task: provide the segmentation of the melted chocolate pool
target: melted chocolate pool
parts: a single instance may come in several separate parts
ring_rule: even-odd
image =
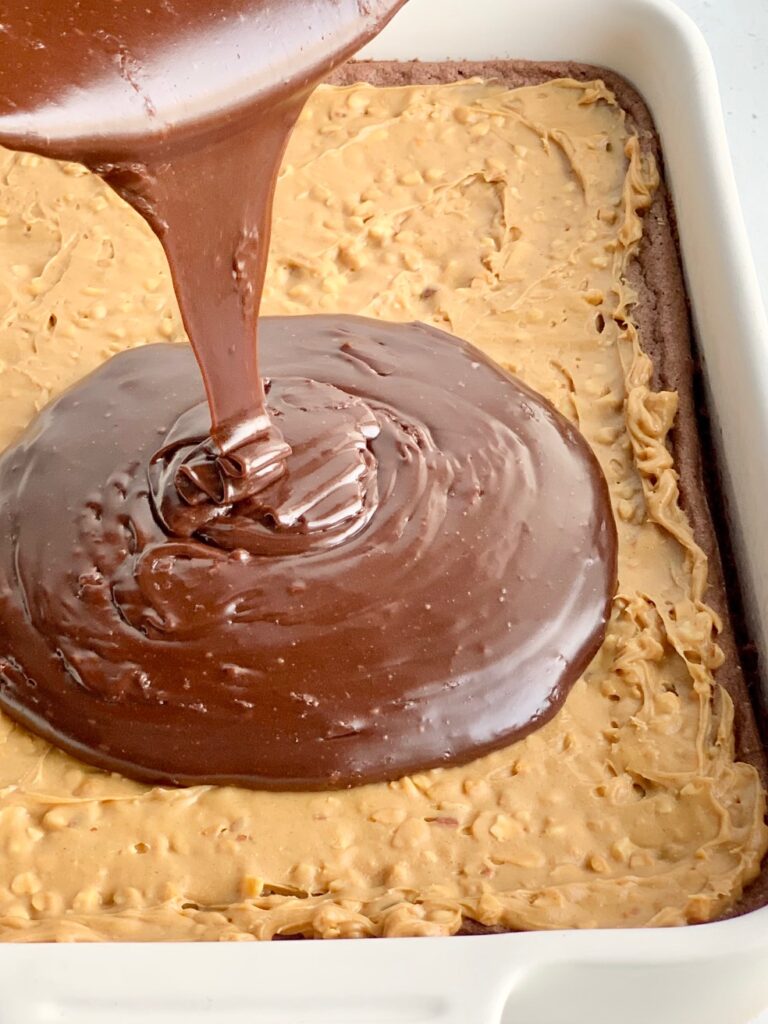
[[[268,384],[262,382],[256,338],[275,179],[287,138],[310,89],[381,27],[405,0],[82,0],[77,4],[12,0],[0,25],[0,143],[82,162],[104,177],[149,223],[164,244],[191,347],[153,346],[119,355],[44,410],[21,441],[0,459],[0,706],[28,727],[94,764],[155,782],[226,782],[273,788],[326,788],[391,778],[412,770],[471,759],[536,727],[553,713],[602,640],[616,573],[616,537],[605,482],[586,443],[549,405],[469,346],[422,325],[394,326],[348,317],[263,320],[260,345]]]
[[[396,326],[351,316],[262,319],[261,342],[270,414],[291,447],[285,475],[254,497],[233,504],[186,505],[175,496],[174,471],[184,447],[204,437],[209,423],[198,370],[187,346],[155,345],[118,355],[45,409],[21,441],[0,460],[0,619],[3,639],[2,704],[16,719],[87,760],[146,780],[177,782],[231,782],[269,788],[326,788],[396,777],[415,769],[467,760],[523,735],[551,717],[600,644],[614,584],[616,542],[605,482],[585,441],[549,404],[468,345],[425,325]]]

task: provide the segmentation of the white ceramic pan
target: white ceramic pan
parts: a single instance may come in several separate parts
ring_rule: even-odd
[[[526,933],[474,938],[176,945],[0,946],[0,1024],[345,1024],[650,1024],[746,1024],[768,1005],[768,908],[731,921],[671,930]],[[365,55],[380,58],[496,58],[571,59],[612,67],[635,84],[648,102],[660,132],[679,220],[682,247],[701,354],[705,363],[740,564],[755,638],[768,656],[768,330],[737,199],[711,57],[695,26],[667,0],[412,0]]]

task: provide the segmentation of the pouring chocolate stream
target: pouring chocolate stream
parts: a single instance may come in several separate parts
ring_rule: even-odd
[[[273,192],[281,158],[291,130],[312,87],[381,29],[405,0],[232,0],[223,3],[206,0],[82,0],[74,5],[51,2],[31,5],[16,0],[7,9],[0,33],[0,141],[7,145],[85,164],[101,176],[147,219],[165,247],[184,322],[204,379],[211,415],[210,437],[181,467],[179,482],[188,494],[197,488],[214,501],[246,496],[281,474],[289,448],[270,424],[257,360],[257,320],[268,250]]]
[[[85,2],[67,10],[52,1],[30,10],[18,3],[0,30],[0,143],[82,162],[106,179],[149,222],[163,244],[207,399],[187,349],[156,345],[116,358],[47,408],[18,444],[0,459],[0,703],[14,718],[86,760],[153,782],[227,782],[276,788],[325,788],[395,777],[415,769],[469,759],[523,734],[552,716],[600,643],[615,586],[616,538],[605,481],[584,440],[546,402],[467,346],[435,330],[341,317],[264,321],[265,390],[258,366],[256,332],[276,175],[289,133],[311,88],[380,28],[404,2],[204,2]]]

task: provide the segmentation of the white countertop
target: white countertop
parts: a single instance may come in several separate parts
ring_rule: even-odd
[[[713,54],[717,70],[734,166],[759,278],[761,282],[764,301],[768,307],[768,0],[676,0],[679,6],[690,15],[702,31]]]

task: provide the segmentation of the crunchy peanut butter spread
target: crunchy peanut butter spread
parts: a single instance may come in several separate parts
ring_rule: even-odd
[[[620,583],[606,642],[554,721],[516,745],[474,763],[334,794],[270,793],[225,788],[153,789],[84,766],[0,718],[0,938],[8,940],[248,939],[298,933],[324,937],[453,933],[466,917],[508,929],[676,924],[707,920],[725,909],[757,873],[768,844],[764,795],[755,769],[735,761],[731,701],[712,679],[722,657],[716,641],[718,619],[705,602],[707,563],[678,504],[677,476],[665,440],[676,412],[676,394],[651,390],[651,366],[632,320],[633,293],[623,277],[658,177],[604,85],[564,80],[516,90],[479,82],[393,89],[322,87],[313,97],[289,148],[278,190],[265,313],[343,312],[434,323],[474,342],[552,400],[586,434],[608,477],[619,530]],[[183,337],[161,248],[140,218],[83,168],[3,151],[0,155],[0,447],[11,442],[46,401],[115,352],[144,343]]]

